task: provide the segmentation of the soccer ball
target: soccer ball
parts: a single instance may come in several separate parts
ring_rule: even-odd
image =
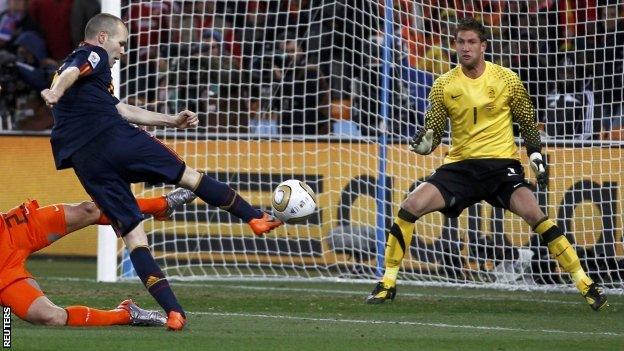
[[[279,184],[276,188],[273,194],[272,205],[275,216],[284,222],[290,224],[295,224],[305,222],[309,216],[313,214],[317,207],[316,196],[312,189],[304,182],[294,179],[289,179]]]

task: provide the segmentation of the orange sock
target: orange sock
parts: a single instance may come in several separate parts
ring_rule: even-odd
[[[143,214],[156,214],[163,211],[167,208],[167,202],[164,196],[153,198],[141,198],[137,199],[138,206]],[[104,225],[112,224],[106,215],[102,212],[96,224]]]
[[[96,224],[105,225],[110,225],[111,223],[108,217],[102,212],[101,213],[101,214],[96,223]]]
[[[110,310],[108,311],[95,309],[84,306],[72,306],[65,308],[68,315],[66,324],[69,326],[99,326],[122,325],[128,325],[130,322],[130,316],[128,311],[121,309]]]
[[[137,199],[137,202],[141,211],[141,213],[154,215],[167,209],[167,202],[164,196],[153,198],[141,198]]]

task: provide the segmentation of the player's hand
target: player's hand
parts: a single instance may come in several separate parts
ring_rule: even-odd
[[[43,89],[40,94],[47,106],[51,107],[55,105],[58,102],[61,97],[61,95],[57,93],[50,89]]]
[[[185,129],[190,127],[194,128],[198,126],[198,119],[197,114],[188,110],[184,110],[175,117],[174,124],[175,127],[181,129]]]
[[[434,133],[432,129],[426,129],[421,127],[417,131],[413,138],[409,141],[409,147],[410,151],[423,155],[428,155],[431,151],[433,140],[433,133]]]
[[[535,175],[538,184],[541,189],[546,189],[548,185],[548,176],[546,168],[547,168],[546,164],[542,157],[542,155],[538,152],[533,152],[529,157],[531,167]]]

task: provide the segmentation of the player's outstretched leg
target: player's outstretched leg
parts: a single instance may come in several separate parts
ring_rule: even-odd
[[[152,198],[138,198],[137,201],[141,213],[152,215],[155,220],[164,221],[170,219],[173,212],[178,206],[194,201],[197,197],[192,191],[182,188],[178,188],[163,196]],[[97,224],[104,225],[111,225],[110,221],[106,215],[101,212],[99,219],[97,220]]]
[[[165,324],[166,320],[161,314],[155,311],[148,311],[140,308],[131,300],[126,300],[119,305],[116,309],[108,311],[99,310],[85,306],[70,306],[64,309],[67,311],[67,326],[77,327],[119,325],[161,326]]]
[[[164,198],[166,202],[166,207],[163,209],[154,213],[153,214],[155,220],[160,220],[162,221],[170,219],[174,211],[178,206],[189,203],[195,200],[198,197],[193,192],[187,189],[183,188],[178,188],[164,195]],[[137,199],[137,202],[139,202],[139,206],[144,214],[141,204],[140,199]]]
[[[196,195],[209,205],[215,206],[227,211],[249,224],[254,234],[260,236],[278,227],[284,223],[270,215],[253,207],[227,184],[219,181],[205,174],[200,173],[190,167],[186,167],[179,185],[192,190]]]
[[[401,262],[411,242],[412,237],[417,216],[416,216],[401,208],[390,230],[387,234],[385,256],[385,270],[384,277],[377,284],[371,293],[366,297],[366,303],[371,304],[379,304],[389,300],[394,300],[396,293],[396,281]]]
[[[66,325],[79,327],[88,326],[99,326],[122,325],[129,325],[131,320],[128,312],[120,309],[110,310],[101,310],[79,305],[77,306],[72,306],[66,307],[67,317]]]
[[[167,319],[158,312],[151,310],[146,310],[141,308],[135,303],[130,299],[121,302],[117,309],[122,309],[128,312],[130,317],[130,325],[139,326],[162,326],[167,323]]]
[[[84,306],[70,306],[64,309],[67,311],[67,326],[98,326],[121,325],[148,326],[163,326],[166,322],[166,318],[156,311],[150,311],[142,309],[135,304],[132,300],[124,300],[116,309],[108,311],[99,310]]]
[[[583,269],[577,254],[574,248],[553,221],[546,217],[536,224],[533,229],[537,233],[541,235],[548,247],[550,253],[558,262],[561,268],[571,276],[577,288],[591,308],[597,311],[602,309],[608,306],[607,297],[602,287],[588,276]]]

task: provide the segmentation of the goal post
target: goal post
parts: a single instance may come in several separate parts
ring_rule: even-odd
[[[117,256],[118,244],[118,240],[114,231],[110,225],[98,225],[97,234],[97,281],[106,282],[113,282],[118,280],[117,272],[118,260]],[[102,1],[101,8],[102,13],[108,13],[120,17],[121,15],[121,5],[119,1]],[[113,78],[113,86],[117,97],[120,98],[119,93],[120,80],[119,79],[120,65],[115,65],[111,70],[111,74]]]
[[[537,189],[536,196],[542,209],[564,230],[592,278],[612,289],[621,285],[624,252],[622,230],[624,201],[620,189],[624,176],[622,143],[617,136],[622,124],[622,44],[622,6],[590,4],[583,8],[546,7],[556,2],[359,0],[255,1],[119,1],[119,13],[130,28],[127,55],[120,62],[118,93],[123,101],[172,115],[186,108],[198,112],[201,125],[193,131],[161,128],[149,130],[175,150],[187,164],[229,184],[255,207],[270,211],[272,190],[283,180],[294,178],[306,181],[318,195],[319,211],[304,225],[286,225],[259,239],[238,219],[199,200],[177,210],[171,222],[144,221],[150,247],[166,274],[173,279],[291,279],[372,281],[381,275],[386,234],[403,198],[440,165],[448,149],[448,139],[426,158],[409,152],[406,141],[422,123],[432,81],[455,65],[452,33],[457,19],[470,14],[485,22],[490,32],[486,59],[514,70],[525,84],[536,107],[550,174],[549,189]],[[399,274],[402,283],[492,287],[508,289],[570,289],[573,284],[550,257],[542,240],[519,217],[483,202],[466,209],[459,218],[447,218],[437,212],[420,218]],[[136,196],[159,196],[174,188],[144,183],[134,186]],[[115,280],[129,275],[121,251],[115,253]],[[519,137],[520,157],[528,179],[534,179]]]
[[[381,126],[378,139],[379,148],[378,157],[378,165],[379,163],[376,198],[376,238],[377,243],[376,248],[376,276],[382,276],[384,267],[385,257],[386,226],[385,224],[388,214],[384,212],[385,207],[384,203],[387,201],[385,188],[386,184],[387,166],[388,128],[384,127],[389,125],[390,117],[391,89],[392,56],[394,31],[393,24],[394,11],[393,6],[393,0],[386,0],[384,8],[384,37],[382,49],[382,87],[380,96],[380,108]]]

